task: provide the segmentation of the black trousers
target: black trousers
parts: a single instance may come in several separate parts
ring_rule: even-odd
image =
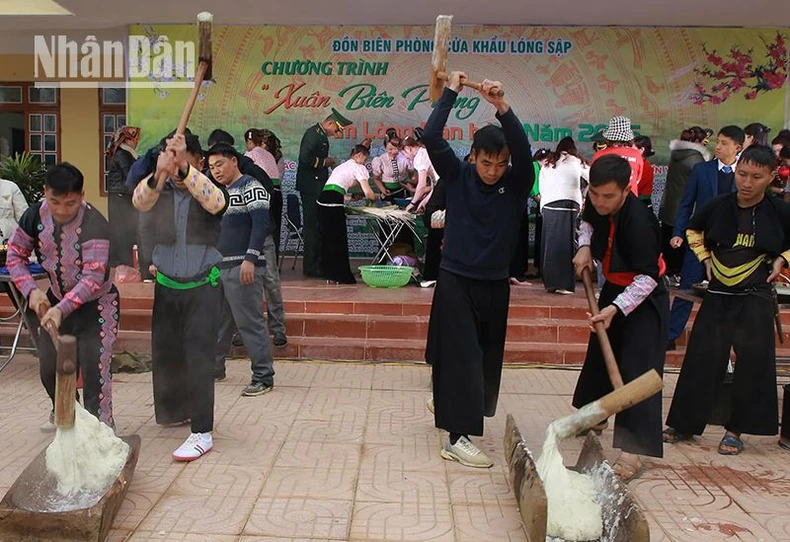
[[[694,323],[666,424],[684,434],[702,435],[711,415],[718,389],[726,372],[731,346],[736,354],[735,371],[733,375],[731,413],[725,429],[732,432],[760,435],[775,435],[778,431],[778,399],[777,392],[773,301],[766,295],[723,295],[709,292],[705,296]]]
[[[279,261],[280,253],[280,241],[282,217],[283,205],[283,199],[280,187],[275,187],[271,198],[270,207],[270,214],[274,229],[273,238],[275,246],[277,261]]]
[[[437,280],[439,275],[441,259],[441,250],[444,234],[444,228],[437,229],[429,228],[426,241],[425,254],[425,262],[422,275],[424,280]]]
[[[130,194],[108,193],[108,219],[110,228],[111,248],[109,265],[113,267],[120,265],[133,266],[132,250],[137,240],[138,218],[138,212],[132,204],[132,198]]]
[[[607,332],[624,383],[628,383],[654,368],[662,377],[665,358],[665,347],[668,332],[669,294],[662,278],[653,293],[625,318],[619,311]],[[615,419],[613,447],[621,449],[625,452],[663,458],[662,423],[662,393],[658,394],[618,414]],[[573,407],[580,408],[613,391],[597,336],[591,333],[588,345],[587,355],[574,392]],[[602,288],[599,303],[600,309],[610,305],[624,289],[607,281]]]
[[[188,290],[174,290],[156,283],[152,321],[152,344],[153,390],[156,422],[163,425],[181,422],[191,417],[191,432],[200,433],[212,431],[214,411],[214,388],[213,371],[222,297],[220,288],[207,285]]]
[[[433,367],[432,376],[435,412],[435,426],[449,432],[467,435],[482,435],[484,427],[483,418],[495,416],[498,399],[507,326],[510,286],[507,279],[491,281],[475,280],[440,270],[432,303],[425,360]]]
[[[685,250],[685,246],[675,249],[670,246],[670,241],[673,236],[673,226],[668,224],[662,224],[661,228],[662,234],[662,253],[666,266],[666,276],[679,275],[683,264]],[[684,244],[687,242],[684,239]]]
[[[117,336],[120,305],[120,297],[114,285],[109,292],[97,300],[85,303],[63,320],[59,329],[60,335],[74,335],[77,340],[77,365],[83,379],[83,400],[85,409],[110,427],[114,427],[112,408],[111,365],[114,344]],[[48,332],[38,328],[38,349],[41,381],[54,406],[57,352]],[[53,307],[59,301],[49,290],[48,296]],[[34,323],[38,325],[38,319],[34,316]]]
[[[320,270],[320,245],[317,204],[317,194],[300,191],[300,198],[302,207],[303,221],[304,252],[303,255],[303,275],[310,277],[318,277]]]
[[[522,280],[526,278],[528,266],[529,238],[529,217],[527,208],[522,214],[516,239],[516,244],[510,261],[509,272],[509,276]]]
[[[345,212],[343,206],[344,196],[338,192],[330,190],[324,190],[318,198],[318,210],[321,245],[321,275],[327,279],[344,284],[355,284],[356,280],[351,270],[349,256],[347,228]]]

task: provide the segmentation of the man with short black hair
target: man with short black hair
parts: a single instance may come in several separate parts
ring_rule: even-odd
[[[41,327],[58,329],[61,333],[76,336],[78,343],[77,369],[83,376],[85,409],[110,427],[115,427],[112,411],[111,358],[117,334],[120,297],[110,278],[109,255],[109,225],[101,213],[84,201],[83,174],[67,161],[48,168],[46,175],[44,200],[35,204],[24,213],[8,244],[7,266],[16,287],[28,301],[30,309],[41,318]],[[39,332],[38,350],[41,380],[54,406],[57,352],[49,334]],[[40,290],[28,268],[30,256],[34,252],[49,277],[50,286],[47,292]],[[49,421],[54,420],[54,409]]]
[[[230,204],[223,217],[218,247],[222,255],[222,261],[219,265],[224,298],[217,344],[215,374],[225,373],[225,357],[230,351],[234,320],[251,361],[252,379],[242,392],[243,396],[259,396],[272,390],[274,373],[272,354],[263,311],[264,276],[267,264],[264,246],[267,241],[271,243],[270,257],[274,257],[273,242],[270,238],[270,204],[271,196],[255,178],[240,173],[238,165],[240,155],[233,147],[220,143],[210,148],[207,156],[209,168],[214,178],[228,189]]]
[[[488,468],[494,463],[469,440],[469,435],[482,435],[484,419],[495,415],[499,392],[506,333],[510,289],[509,267],[526,198],[535,180],[530,145],[521,123],[505,99],[496,95],[501,86],[499,82],[483,81],[480,95],[495,107],[501,127],[492,125],[481,128],[474,134],[469,163],[460,160],[443,136],[443,130],[466,74],[453,72],[425,127],[422,139],[432,163],[446,190],[446,223],[440,271],[432,303],[425,360],[433,367],[433,383],[435,426],[449,432],[449,438],[441,452],[442,457],[471,467]]]
[[[772,179],[776,156],[770,147],[754,144],[743,151],[735,170],[736,192],[719,195],[698,209],[688,223],[686,233],[690,250],[701,263],[710,282],[694,323],[668,417],[664,440],[673,443],[703,434],[712,412],[716,395],[727,367],[731,347],[738,356],[733,375],[730,416],[725,425],[726,432],[719,445],[718,454],[737,455],[743,451],[742,433],[771,436],[778,432],[778,406],[774,325],[775,308],[771,284],[790,261],[790,205],[772,195],[766,195],[766,190]]]
[[[601,313],[588,319],[590,327],[599,321],[604,324],[623,380],[626,384],[653,368],[662,376],[665,358],[663,346],[666,340],[669,297],[664,278],[665,266],[661,256],[661,241],[660,228],[654,213],[641,203],[630,187],[632,171],[626,159],[612,155],[599,158],[591,166],[589,177],[590,184],[578,239],[579,248],[573,261],[578,275],[586,267],[593,268],[593,259],[601,261],[605,279],[598,302]],[[612,468],[625,482],[638,475],[642,468],[641,455],[663,457],[661,430],[661,393],[616,415],[613,446],[623,451]],[[573,407],[580,408],[613,391],[598,338],[591,332],[586,357],[573,397]]]
[[[280,348],[287,346],[287,340],[285,324],[284,304],[282,296],[277,255],[277,244],[276,240],[279,236],[278,224],[272,218],[271,205],[268,205],[269,222],[270,226],[263,249],[266,261],[265,271],[263,275],[263,284],[266,302],[267,320],[268,330],[273,336],[273,343],[275,347]],[[237,164],[240,172],[255,179],[269,195],[269,200],[273,200],[277,191],[270,176],[249,157],[236,153]],[[234,148],[235,141],[232,135],[221,129],[214,129],[209,136],[209,147],[220,144]],[[224,358],[223,362],[215,367],[215,379],[219,381],[224,380],[225,376]],[[213,179],[212,173],[207,165],[205,172],[209,178]],[[239,336],[234,336],[231,343],[241,346],[236,341]]]

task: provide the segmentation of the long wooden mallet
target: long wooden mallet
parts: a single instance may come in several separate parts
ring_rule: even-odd
[[[177,134],[184,135],[193,109],[202,85],[203,80],[212,80],[212,25],[213,15],[208,12],[202,12],[197,15],[198,23],[198,40],[199,62],[195,76],[194,84],[186,103],[176,132]]]
[[[595,322],[595,329],[598,338],[605,364],[613,388],[617,389],[623,387],[623,381],[603,322]],[[582,279],[590,311],[593,316],[599,315],[598,303],[595,297],[590,268],[586,266],[582,271]]]
[[[55,402],[55,409],[54,421],[57,428],[62,429],[70,429],[74,427],[75,419],[75,404],[77,373],[77,348],[76,337],[69,335],[58,336],[56,329],[54,333],[48,328],[57,352]]]
[[[653,396],[663,388],[663,381],[654,368],[646,373],[593,402],[564,417],[552,422],[557,438],[561,440],[580,433],[591,428],[605,420],[609,417],[633,406]]]
[[[453,16],[449,15],[439,15],[436,20],[435,33],[430,78],[430,98],[432,102],[438,101],[442,93],[444,82],[448,80],[449,76],[446,70],[446,63],[448,52],[448,46],[452,31],[451,26]],[[465,78],[461,80],[461,85],[481,91],[482,87],[481,83],[472,81]],[[498,96],[504,96],[504,91],[499,89],[494,93],[492,88],[491,94]]]

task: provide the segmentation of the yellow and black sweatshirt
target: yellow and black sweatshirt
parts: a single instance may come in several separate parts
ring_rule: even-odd
[[[737,192],[713,198],[695,212],[686,231],[690,248],[701,262],[711,258],[712,277],[708,290],[729,293],[745,293],[770,289],[766,281],[771,271],[770,262],[779,256],[790,262],[790,205],[773,196],[767,196],[756,205],[746,208],[740,207],[737,202]]]

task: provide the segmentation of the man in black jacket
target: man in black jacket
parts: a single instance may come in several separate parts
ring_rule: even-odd
[[[586,266],[593,270],[593,259],[601,262],[605,280],[599,298],[600,313],[589,320],[591,329],[596,322],[603,322],[623,380],[626,384],[653,368],[662,375],[665,357],[664,346],[668,330],[669,298],[664,278],[665,266],[661,256],[661,237],[659,224],[654,214],[634,195],[629,187],[632,170],[627,160],[617,155],[607,155],[596,160],[591,167],[589,191],[582,218],[578,241],[579,249],[573,261],[579,275]],[[630,480],[642,470],[642,455],[663,457],[661,430],[661,393],[656,395],[618,414],[615,420],[613,447],[623,450],[613,469],[624,480]],[[579,408],[613,391],[598,338],[591,332],[586,357],[573,397],[573,406]]]
[[[509,266],[526,197],[535,181],[529,142],[520,122],[504,98],[494,95],[502,84],[484,80],[481,95],[496,108],[501,127],[490,125],[480,129],[474,135],[469,162],[462,162],[443,138],[443,130],[461,87],[460,81],[466,74],[453,72],[425,127],[422,140],[446,193],[446,221],[441,264],[431,310],[425,361],[433,366],[433,382],[435,426],[449,432],[449,438],[441,452],[442,457],[471,467],[486,468],[493,465],[492,461],[469,440],[469,435],[483,435],[483,418],[494,416],[498,400],[505,341],[509,300]]]
[[[735,168],[736,192],[715,197],[697,210],[689,222],[686,234],[690,249],[703,266],[710,282],[695,320],[667,420],[668,429],[664,433],[664,441],[673,443],[702,434],[711,415],[717,391],[727,367],[731,347],[737,355],[732,385],[731,414],[725,425],[726,433],[719,445],[718,454],[737,455],[743,451],[742,433],[774,436],[778,431],[778,406],[774,328],[774,302],[771,284],[790,260],[790,205],[765,192],[773,177],[776,155],[769,146],[753,145],[744,150]]]

